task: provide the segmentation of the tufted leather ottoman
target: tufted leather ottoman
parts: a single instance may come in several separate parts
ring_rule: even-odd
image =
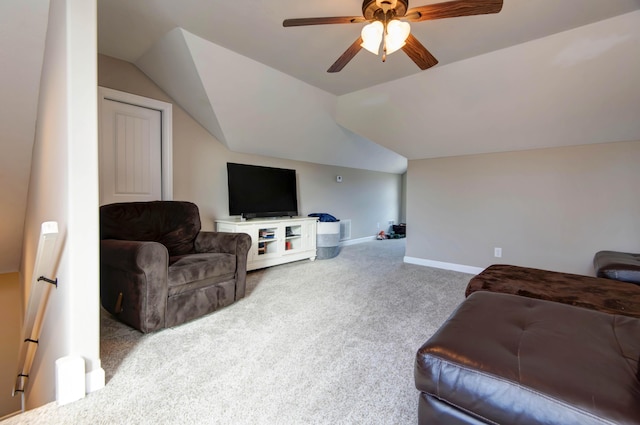
[[[471,294],[432,337],[417,352],[415,364],[415,385],[420,392],[419,424],[508,424],[512,425],[537,424],[640,424],[640,383],[638,379],[638,360],[640,356],[640,319],[604,313],[531,298],[482,291]]]

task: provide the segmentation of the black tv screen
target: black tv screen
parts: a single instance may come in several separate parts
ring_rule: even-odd
[[[245,218],[266,217],[298,216],[296,174],[295,170],[233,163],[227,163],[229,199],[229,215],[240,215]]]

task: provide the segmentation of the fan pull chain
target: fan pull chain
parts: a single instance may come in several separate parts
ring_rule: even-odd
[[[386,32],[386,27],[385,25],[385,30],[383,33],[383,46],[382,61],[383,63],[386,62],[387,53],[386,38],[387,33]]]
[[[386,40],[388,33],[387,24],[388,26],[388,12],[385,11],[384,18],[384,23],[383,21],[384,26],[382,43],[383,47],[382,62],[386,62],[387,50],[387,45]]]

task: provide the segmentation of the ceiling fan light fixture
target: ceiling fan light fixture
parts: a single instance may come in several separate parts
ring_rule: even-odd
[[[380,49],[380,45],[382,41],[384,29],[383,23],[379,21],[375,21],[363,27],[361,34],[362,40],[361,46],[373,54],[378,55]]]
[[[385,50],[388,55],[402,48],[406,43],[406,41],[410,33],[410,23],[404,22],[397,20],[391,20],[387,25],[387,32],[385,38]]]
[[[405,21],[416,22],[441,19],[499,13],[502,9],[504,0],[439,0],[428,0],[430,4],[409,9],[409,0],[362,0],[362,16],[343,16],[308,18],[286,19],[282,22],[284,27],[332,24],[341,24],[368,23],[361,30],[361,34],[326,72],[333,73],[341,71],[356,55],[363,48],[376,55],[382,50],[382,62],[386,61],[386,56],[400,49],[423,71],[438,64],[438,60],[421,44],[416,37],[410,34],[410,25]]]

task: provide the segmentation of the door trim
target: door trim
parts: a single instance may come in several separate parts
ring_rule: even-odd
[[[136,95],[100,86],[98,88],[98,115],[100,118],[102,103],[105,100],[109,100],[147,108],[159,111],[161,114],[161,148],[162,200],[173,200],[173,149],[172,136],[173,132],[172,127],[172,104],[165,102]],[[101,123],[99,119],[99,134],[102,134]]]

